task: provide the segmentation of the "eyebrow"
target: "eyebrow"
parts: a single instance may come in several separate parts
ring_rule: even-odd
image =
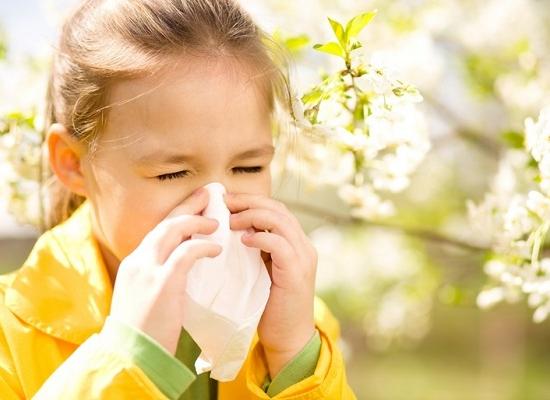
[[[197,157],[191,154],[169,153],[161,150],[160,151],[136,157],[136,162],[146,164],[178,164],[195,160]],[[275,151],[274,145],[265,145],[260,147],[248,149],[237,154],[233,157],[232,161],[254,158],[266,155],[273,155]]]

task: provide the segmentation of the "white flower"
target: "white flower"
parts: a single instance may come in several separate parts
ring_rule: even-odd
[[[374,160],[371,165],[371,169],[369,172],[373,182],[373,186],[378,190],[388,190],[394,192],[398,192],[404,189],[408,186],[410,181],[408,176],[410,165],[405,157],[399,157],[395,154],[389,154],[380,159]]]
[[[395,211],[391,201],[382,201],[379,196],[375,193],[370,185],[366,184],[360,186],[356,186],[351,184],[345,184],[338,189],[338,194],[340,198],[353,207],[351,211],[351,215],[358,218],[370,219],[375,217],[392,215]]]
[[[524,115],[530,115],[534,110],[538,110],[543,103],[546,95],[546,90],[543,82],[539,79],[527,79],[521,71],[514,71],[513,73],[505,74],[500,76],[496,79],[495,86],[500,98],[509,108],[523,111]]]
[[[280,145],[284,147],[292,147],[293,151],[287,153],[283,162],[283,167],[291,171],[295,172],[298,176],[303,177],[312,185],[333,185],[338,186],[350,181],[355,171],[355,163],[353,154],[348,151],[343,151],[335,146],[314,142],[308,138],[299,135],[289,144],[282,141]]]
[[[516,191],[517,182],[515,170],[515,164],[517,156],[517,152],[512,151],[508,151],[499,162],[498,170],[491,183],[491,191],[498,197],[500,205],[503,201],[507,201],[510,196]],[[522,158],[521,162],[526,162],[526,160]]]
[[[390,95],[391,91],[393,88],[393,82],[386,74],[383,70],[370,66],[368,69],[367,73],[354,79],[358,87],[363,91],[369,93],[373,92],[380,95]]]
[[[503,226],[511,239],[519,239],[534,229],[535,225],[534,221],[529,215],[527,208],[520,203],[519,199],[516,199],[510,206],[504,214],[503,222],[504,222]]]
[[[319,124],[325,125],[329,127],[340,127],[347,126],[351,121],[351,116],[348,111],[344,108],[342,104],[338,102],[333,99],[329,99],[321,102],[319,107],[319,111],[317,115],[317,120]]]
[[[487,309],[493,306],[502,301],[505,297],[504,289],[501,287],[494,287],[483,291],[479,293],[476,300],[479,307],[483,309]]]
[[[535,308],[541,305],[541,304],[545,299],[545,297],[539,293],[531,293],[528,297],[528,304],[531,308]]]
[[[546,303],[538,307],[535,311],[533,315],[533,321],[537,323],[540,323],[547,319],[548,315],[550,312],[550,302],[546,302]]]
[[[525,122],[525,147],[536,161],[537,161],[541,180],[539,185],[542,191],[546,194],[550,194],[550,106],[542,110],[536,123],[532,118],[527,118]]]
[[[550,220],[550,199],[541,193],[535,190],[531,190],[528,194],[526,204],[527,209],[538,215],[543,221]]]
[[[484,272],[489,275],[495,278],[498,278],[507,268],[506,264],[499,260],[492,259],[487,262],[484,266]]]
[[[305,112],[303,104],[301,100],[295,92],[290,96],[291,102],[291,106],[295,124],[303,133],[307,134],[311,134],[314,136],[331,137],[333,134],[330,128],[322,124],[317,124],[313,125],[305,116]]]
[[[550,106],[541,111],[538,121],[534,122],[531,118],[526,119],[525,124],[525,130],[526,134],[525,139],[525,144],[527,149],[536,161],[541,162],[544,156],[550,155]]]
[[[369,139],[362,130],[358,129],[353,133],[346,129],[341,127],[339,127],[334,130],[334,135],[331,139],[335,141],[338,144],[345,146],[351,150],[359,152],[368,151],[369,146],[370,144]]]

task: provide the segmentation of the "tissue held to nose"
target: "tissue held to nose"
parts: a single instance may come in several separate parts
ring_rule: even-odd
[[[223,250],[216,258],[202,258],[196,261],[187,276],[187,283],[185,297],[183,326],[201,349],[201,354],[194,364],[197,374],[209,371],[211,377],[220,381],[227,381],[235,379],[247,356],[250,345],[269,297],[271,281],[259,249],[248,247],[241,242],[241,237],[246,231],[231,231],[230,226],[230,213],[222,196],[226,193],[225,187],[216,181],[203,187],[209,192],[209,204],[203,212],[204,216],[217,219],[219,223],[217,230],[210,235],[194,234],[191,238],[205,238],[221,245]]]

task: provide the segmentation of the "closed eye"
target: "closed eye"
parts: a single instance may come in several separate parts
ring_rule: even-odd
[[[256,166],[252,167],[237,167],[233,169],[240,172],[236,172],[238,173],[257,173],[262,171],[263,167],[261,166]]]
[[[174,179],[186,176],[187,175],[189,171],[187,170],[183,170],[177,172],[160,175],[156,177],[158,180],[162,181],[168,179]]]
[[[168,180],[184,177],[188,175],[189,171],[187,170],[183,170],[177,172],[164,174],[156,177],[159,181]],[[255,166],[253,167],[237,167],[233,169],[237,173],[258,173],[263,170],[263,166]]]

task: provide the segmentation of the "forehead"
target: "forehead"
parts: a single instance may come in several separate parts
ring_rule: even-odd
[[[194,57],[174,63],[155,75],[115,83],[111,88],[108,102],[111,106],[108,113],[108,122],[106,128],[99,139],[100,146],[116,143],[137,156],[159,147],[174,146],[183,146],[190,149],[211,146],[220,143],[229,148],[233,147],[238,148],[253,141],[265,141],[271,138],[270,125],[270,113],[267,107],[265,96],[260,87],[254,80],[255,74],[253,69],[233,58],[226,57],[208,58],[198,58]]]

